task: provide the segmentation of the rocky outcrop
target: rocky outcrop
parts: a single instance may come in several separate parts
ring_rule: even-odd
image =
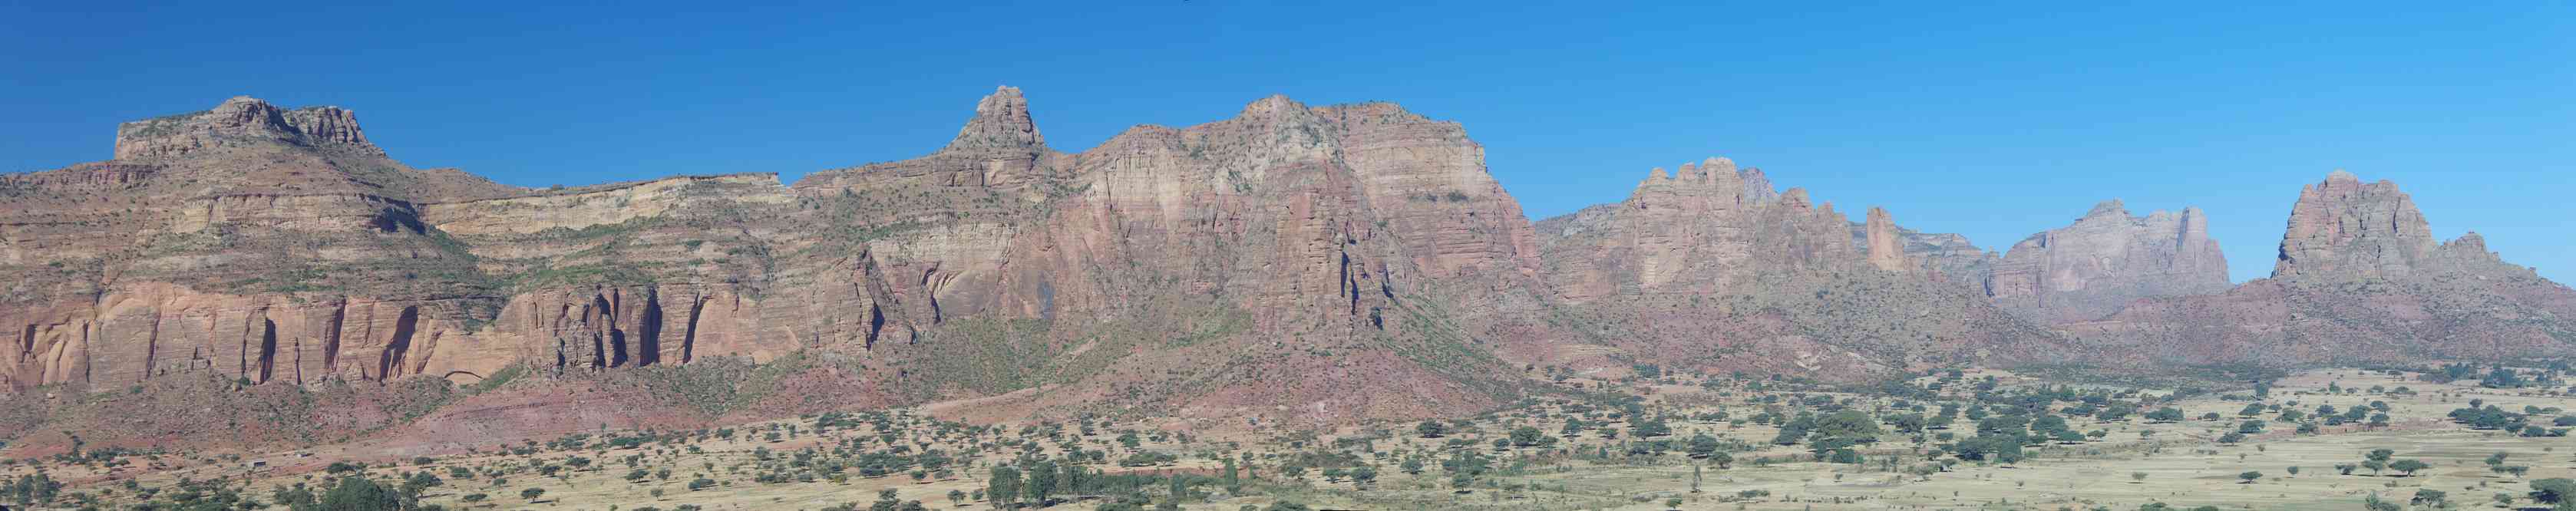
[[[1984,281],[2000,258],[1998,254],[1981,249],[1963,235],[1952,233],[1924,233],[1898,226],[1897,231],[1905,254],[1919,263],[1921,273],[1934,280],[1953,284],[1973,290],[1984,290]]]
[[[2310,276],[2339,278],[2403,277],[2412,274],[2437,247],[2424,216],[2392,181],[2362,183],[2355,175],[2337,169],[2322,182],[2304,187],[2289,219],[2273,276],[2277,278]]]
[[[1047,146],[1022,92],[1004,86],[980,101],[953,142],[917,158],[821,171],[784,185],[772,174],[693,176],[543,190],[508,187],[452,169],[411,169],[376,150],[345,109],[284,109],[238,97],[209,111],[122,124],[113,160],[0,179],[0,392],[187,387],[172,380],[251,382],[252,392],[322,382],[473,382],[502,373],[540,375],[509,407],[581,406],[548,388],[588,388],[710,365],[796,372],[742,418],[989,396],[979,414],[1056,418],[1107,409],[1233,420],[1248,416],[1310,424],[1459,414],[1515,399],[1530,368],[1611,369],[1637,363],[1851,380],[1961,364],[2124,363],[2146,355],[2181,363],[2503,354],[2564,347],[2576,294],[2502,261],[2475,234],[2435,245],[2402,192],[2340,174],[2302,194],[2276,277],[2208,296],[2225,282],[2224,266],[2197,210],[2132,217],[2115,202],[1998,257],[1955,235],[1908,231],[1878,207],[1858,222],[1800,188],[1778,191],[1764,173],[1718,157],[1651,173],[1623,200],[1532,224],[1485,168],[1484,152],[1460,126],[1382,103],[1312,107],[1278,95],[1253,101],[1230,118],[1187,127],[1138,126],[1078,153]]]
[[[163,284],[140,284],[106,295],[94,307],[11,308],[2,320],[21,333],[15,349],[0,352],[0,374],[19,386],[60,384],[128,385],[175,374],[210,373],[258,382],[311,383],[327,379],[378,380],[426,372],[442,341],[455,342],[463,330],[451,321],[423,316],[424,303],[357,299],[309,302],[267,297],[206,294]]]
[[[1536,225],[1548,263],[1542,274],[1566,298],[1580,303],[1618,295],[1703,294],[1738,292],[1767,270],[1784,270],[1839,259],[1857,250],[1829,203],[1820,207],[1809,204],[1804,190],[1791,189],[1785,197],[1771,190],[1755,169],[1738,169],[1732,160],[1714,157],[1698,164],[1684,164],[1676,175],[1657,167],[1624,202],[1590,207],[1572,214],[1543,220]]]
[[[1160,407],[1319,422],[1461,411],[1498,402],[1517,385],[1497,353],[1470,346],[1497,331],[1525,339],[1543,300],[1535,239],[1517,205],[1484,170],[1482,151],[1457,124],[1429,119],[1387,103],[1312,107],[1278,96],[1249,103],[1237,117],[1188,128],[1138,127],[1092,150],[1068,153],[1046,147],[1020,91],[1006,87],[981,100],[954,142],[920,158],[813,173],[789,187],[768,174],[697,176],[546,190],[506,188],[448,169],[411,170],[374,152],[345,109],[283,109],[240,97],[210,111],[126,124],[113,162],[8,178],[14,198],[0,220],[39,227],[5,233],[12,275],[27,275],[0,320],[27,328],[0,367],[5,387],[118,385],[191,372],[270,383],[395,380],[421,374],[471,382],[516,365],[565,378],[722,357],[766,361],[801,353],[832,357],[871,395],[913,400],[1003,393],[1049,382],[1047,414],[1095,407]],[[841,401],[835,393],[801,401],[817,407]],[[1334,407],[1282,409],[1274,404],[1320,402]],[[83,272],[40,271],[73,263]]]
[[[1775,194],[1759,171],[1738,168],[1731,160],[1712,158],[1671,173],[1655,168],[1625,202],[1593,207],[1537,223],[1545,266],[1541,273],[1588,328],[1576,337],[1621,349],[1626,357],[1674,366],[1850,377],[1945,363],[2006,362],[2073,350],[2031,350],[2062,343],[2053,333],[1989,306],[1978,290],[1946,276],[1949,272],[1972,273],[1988,257],[1961,238],[1916,234],[1898,227],[1885,210],[1874,207],[1859,226],[1828,204],[1814,204],[1803,188]]]
[[[2206,215],[2196,208],[2186,208],[2179,213],[2156,211],[2142,217],[2130,215],[2120,200],[2103,201],[2071,225],[2038,233],[2013,245],[1993,267],[1986,288],[1999,305],[2040,321],[2054,323],[2099,319],[2140,298],[2218,293],[2232,288],[2223,254],[2208,232]]]
[[[1045,143],[1029,110],[1029,105],[1019,89],[1005,86],[978,102],[974,114],[957,135],[941,152],[968,152],[991,151],[1027,152],[1043,151]]]
[[[794,194],[779,182],[775,173],[710,176],[683,176],[639,182],[592,186],[517,196],[426,204],[421,209],[420,218],[441,231],[458,235],[534,234],[552,229],[574,230],[619,224],[637,219],[673,216],[687,208],[719,205],[783,205],[795,200]]]
[[[1901,272],[1912,270],[1914,266],[1906,255],[1905,247],[1897,228],[1890,216],[1883,208],[1873,206],[1867,212],[1864,237],[1868,260],[1871,265],[1885,271]]]
[[[248,96],[235,96],[210,110],[125,123],[119,126],[114,155],[119,161],[144,161],[180,157],[199,150],[249,146],[279,142],[315,147],[343,148],[361,153],[381,156],[383,152],[367,141],[350,111],[336,107],[315,107],[285,110]]]
[[[2576,290],[2541,278],[2529,268],[2511,265],[2485,250],[2483,238],[2471,233],[2449,243],[2434,244],[2424,216],[2393,182],[2363,183],[2354,175],[2337,170],[2321,183],[2304,187],[2295,205],[2273,276],[2241,285],[2222,294],[2143,300],[2102,320],[2067,324],[2074,334],[2134,344],[2138,351],[2182,363],[2242,362],[2277,365],[2444,359],[2505,360],[2518,357],[2569,353],[2576,342]]]

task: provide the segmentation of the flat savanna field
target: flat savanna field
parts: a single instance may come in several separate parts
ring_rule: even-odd
[[[2484,389],[2471,380],[2437,384],[2411,374],[2333,368],[2285,375],[2259,401],[2248,388],[2218,389],[2151,404],[2119,421],[2066,415],[2066,431],[2100,434],[2073,441],[2031,442],[2017,461],[1964,460],[1943,445],[1978,434],[1974,419],[1909,434],[1889,421],[1838,461],[1819,461],[1812,442],[1774,443],[1788,417],[1802,412],[1857,411],[1879,419],[1913,409],[1932,416],[1945,402],[1980,409],[1969,386],[2046,390],[2051,383],[1995,370],[1916,380],[1938,397],[1845,392],[1788,383],[1692,377],[1560,380],[1567,394],[1468,420],[1441,422],[1437,437],[1426,437],[1416,423],[1387,423],[1318,431],[1186,431],[1138,421],[968,425],[901,410],[861,412],[684,432],[603,431],[558,439],[501,444],[426,459],[370,456],[364,443],[263,453],[167,452],[27,460],[0,469],[0,478],[38,472],[101,505],[169,501],[179,480],[218,480],[262,502],[273,502],[272,488],[306,484],[318,493],[355,464],[372,479],[395,485],[415,471],[440,479],[418,491],[420,502],[455,509],[819,509],[848,503],[865,509],[887,488],[927,509],[994,509],[986,481],[994,466],[1030,467],[1039,458],[1078,467],[1090,483],[1068,485],[1047,508],[1070,509],[1176,504],[1180,509],[1230,511],[1288,501],[1323,509],[2135,509],[2151,503],[2231,509],[2361,509],[2371,495],[2402,504],[2422,490],[2441,490],[2452,507],[2497,507],[2496,494],[2513,495],[2513,506],[2532,507],[2530,481],[2576,475],[2576,456],[2567,437],[2529,437],[2454,423],[2446,415],[2476,400],[2511,412],[2533,407],[2530,424],[2548,426],[2576,401],[2555,388]],[[2384,402],[2387,424],[2322,425],[2304,434],[2279,411],[2371,407]],[[2377,448],[2427,465],[2408,476],[2395,469],[2339,471]],[[2075,384],[2069,390],[2131,396],[2169,396],[2173,389]],[[2250,420],[2264,421],[2262,430],[2230,445],[2218,440]],[[1702,434],[1716,440],[1716,457],[1699,457],[1689,445]],[[2144,411],[2178,407],[2183,421],[2148,421]],[[2496,467],[2527,466],[2523,474],[2491,469],[2490,456],[2506,455]],[[2249,402],[2268,405],[2254,416],[2243,415]],[[1185,476],[1177,497],[1167,476]]]

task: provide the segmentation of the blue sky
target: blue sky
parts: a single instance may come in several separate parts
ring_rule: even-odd
[[[2576,277],[2576,237],[2564,227],[2576,207],[2576,7],[2551,1],[2456,5],[2351,2],[2074,7],[2058,2],[1962,7],[1927,2],[1791,8],[1785,3],[1659,5],[1478,2],[1201,2],[930,2],[904,7],[841,2],[775,6],[700,3],[533,6],[503,4],[142,7],[90,2],[8,2],[0,12],[0,171],[32,171],[107,158],[116,121],[208,108],[228,96],[246,93],[288,106],[334,104],[356,109],[371,138],[413,166],[456,166],[515,185],[581,184],[687,173],[778,172],[791,179],[813,170],[913,157],[946,142],[980,96],[1001,83],[1023,87],[1052,146],[1083,150],[1134,124],[1188,125],[1228,117],[1251,100],[1280,92],[1313,105],[1385,99],[1432,117],[1459,121],[1488,148],[1490,169],[1536,218],[1621,199],[1650,168],[1727,155],[1854,213],[1884,205],[1908,228],[1964,234],[1992,250],[2070,220],[2101,199],[2123,198],[2134,212],[2196,204],[2210,213],[2238,281],[2266,275],[2296,190],[2336,168],[2404,184],[2444,238],[2475,228],[2505,257],[2563,281]]]

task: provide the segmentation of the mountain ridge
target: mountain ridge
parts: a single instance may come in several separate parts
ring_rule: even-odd
[[[1235,117],[1179,128],[1140,124],[1078,153],[1049,148],[1021,90],[1003,86],[981,99],[952,141],[916,158],[817,171],[785,183],[772,173],[685,176],[547,189],[509,187],[453,169],[412,169],[383,154],[344,108],[283,109],[241,96],[205,111],[121,124],[113,160],[0,177],[0,273],[16,276],[0,325],[18,333],[0,354],[0,387],[27,400],[28,390],[154,384],[188,373],[304,386],[435,377],[470,385],[526,371],[572,387],[731,359],[793,366],[761,409],[773,414],[986,398],[985,418],[1147,412],[1203,421],[1253,419],[1310,424],[1463,414],[1527,396],[1531,379],[1555,371],[1623,371],[1640,364],[1861,381],[1962,365],[2304,363],[2436,356],[2500,358],[2521,350],[2565,351],[2576,293],[2495,257],[2476,234],[2433,244],[2404,193],[2339,172],[2301,192],[2275,277],[2233,286],[2198,209],[2134,216],[2115,198],[1997,254],[1953,234],[1915,232],[1875,206],[1858,223],[1801,187],[1777,190],[1767,172],[1720,157],[1648,172],[1627,199],[1533,222],[1485,167],[1483,148],[1458,123],[1431,119],[1386,102],[1311,107],[1281,95],[1252,100]],[[498,397],[467,400],[421,420],[442,425],[499,405]],[[2447,322],[2341,327],[2317,317],[2444,317]],[[2379,336],[2350,357],[2314,335]],[[2412,303],[2395,310],[2334,304],[2336,293]],[[524,434],[584,427],[538,419]]]

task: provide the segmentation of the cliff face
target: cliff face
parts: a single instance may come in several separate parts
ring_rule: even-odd
[[[211,110],[124,123],[119,126],[113,157],[122,161],[174,160],[199,151],[256,148],[273,143],[317,148],[330,147],[379,156],[383,153],[364,138],[351,111],[329,106],[287,110],[247,96],[238,96],[226,100]]]
[[[2206,214],[2190,207],[2177,214],[2158,210],[2143,217],[2131,216],[2119,200],[2102,202],[2070,226],[2038,233],[2015,244],[1994,266],[1986,288],[1999,305],[2040,321],[2054,323],[2099,319],[2140,298],[2218,293],[2230,289],[2225,260],[2216,242],[2208,237]]]
[[[186,381],[247,380],[260,399],[294,403],[301,388],[405,389],[418,383],[541,374],[546,389],[470,403],[428,418],[434,430],[501,416],[529,434],[624,423],[687,425],[639,415],[684,407],[629,390],[610,411],[574,392],[758,361],[782,372],[752,417],[975,398],[977,418],[1051,417],[1112,408],[1228,422],[1250,417],[1314,424],[1463,413],[1513,400],[1532,365],[1596,369],[1638,364],[1854,379],[1908,369],[2161,357],[2179,363],[2499,356],[2568,347],[2576,293],[2502,261],[2474,234],[2437,245],[2403,192],[2339,173],[2301,193],[2274,277],[2228,290],[2223,262],[2198,210],[2131,216],[2115,201],[1997,256],[1956,235],[1914,232],[1877,207],[1856,222],[1799,188],[1778,192],[1765,173],[1716,158],[1650,174],[1625,200],[1532,224],[1484,167],[1484,151],[1458,126],[1383,103],[1313,107],[1279,96],[1253,101],[1231,118],[1188,127],[1139,126],[1079,153],[1047,147],[1026,97],[1007,86],[982,99],[951,142],[919,158],[816,172],[790,185],[769,174],[694,176],[545,190],[508,187],[452,169],[411,169],[372,145],[347,109],[285,109],[238,97],[207,111],[121,124],[112,160],[0,178],[0,400],[75,403],[79,390],[187,388]],[[225,422],[175,419],[147,426],[166,433]],[[369,431],[400,416],[343,421],[348,431]],[[6,415],[0,430],[39,430],[25,415]],[[322,422],[348,410],[314,409],[304,418]],[[162,399],[203,412],[205,398]]]
[[[2407,277],[2415,272],[2437,245],[2421,212],[2393,182],[2362,183],[2355,175],[2337,169],[2322,182],[2304,187],[2288,221],[2273,278]]]
[[[2483,238],[2473,232],[2448,243],[2434,244],[2423,215],[2393,182],[2366,183],[2339,170],[2320,183],[2304,187],[2294,207],[2272,278],[2253,281],[2220,294],[2142,301],[2103,320],[2068,324],[2068,331],[2127,342],[2172,361],[2282,364],[2463,358],[2485,360],[2568,351],[2576,342],[2576,290],[2541,278],[2528,268],[2508,264],[2484,248]]]
[[[0,323],[17,332],[14,349],[0,355],[0,381],[13,390],[43,384],[124,385],[172,373],[213,372],[263,382],[309,382],[324,378],[379,379],[434,371],[429,354],[454,344],[470,310],[493,306],[492,289],[471,254],[419,220],[423,202],[513,193],[517,190],[452,171],[414,170],[389,160],[366,140],[349,111],[327,107],[287,110],[239,96],[206,111],[120,125],[114,160],[7,177],[6,199],[0,206],[7,255],[0,272],[13,276],[9,298],[0,302]]]
[[[949,148],[927,158],[813,174],[793,185],[800,197],[832,212],[822,223],[853,229],[849,234],[822,233],[790,252],[862,255],[852,262],[888,323],[926,331],[961,322],[1034,321],[1064,358],[1044,364],[1093,368],[1084,385],[1130,387],[1213,414],[1261,414],[1278,402],[1335,404],[1293,411],[1337,417],[1407,415],[1488,404],[1500,386],[1495,355],[1470,347],[1471,338],[1510,309],[1478,304],[1535,300],[1533,236],[1517,205],[1483,169],[1483,153],[1456,124],[1431,120],[1388,104],[1311,107],[1276,96],[1251,103],[1233,118],[1186,128],[1137,126],[1086,152],[1066,153],[1035,147],[1034,131],[1015,128],[1024,108],[984,108]],[[1199,390],[1174,387],[1181,379],[1212,382]]]
[[[1142,125],[1086,152],[1047,148],[1021,92],[1004,87],[981,101],[954,141],[922,158],[813,173],[789,187],[770,175],[696,176],[552,190],[512,189],[450,170],[415,170],[383,157],[345,109],[284,109],[238,97],[209,111],[124,124],[113,161],[7,178],[5,274],[19,277],[0,318],[16,334],[0,358],[4,387],[129,385],[173,375],[204,374],[270,384],[389,380],[423,374],[472,383],[513,365],[568,376],[725,357],[765,361],[797,353],[824,354],[864,392],[813,390],[810,407],[913,402],[1048,388],[1013,394],[1026,414],[1065,414],[1100,405],[1319,422],[1459,412],[1498,403],[1518,384],[1482,338],[1520,324],[1543,299],[1533,234],[1517,205],[1484,170],[1482,150],[1458,127],[1382,103],[1313,108],[1279,96],[1253,102],[1234,118],[1182,129]]]
[[[1954,235],[1925,235],[1901,229],[1887,211],[1874,207],[1858,227],[1828,204],[1813,204],[1803,188],[1775,194],[1757,171],[1737,168],[1732,161],[1714,158],[1670,174],[1656,168],[1626,201],[1538,222],[1546,280],[1565,297],[1585,328],[1580,336],[1629,351],[1635,357],[1681,366],[1852,375],[1949,363],[2039,361],[2047,354],[2072,351],[2028,348],[2063,344],[2053,333],[1995,309],[1972,284],[1986,256]]]

